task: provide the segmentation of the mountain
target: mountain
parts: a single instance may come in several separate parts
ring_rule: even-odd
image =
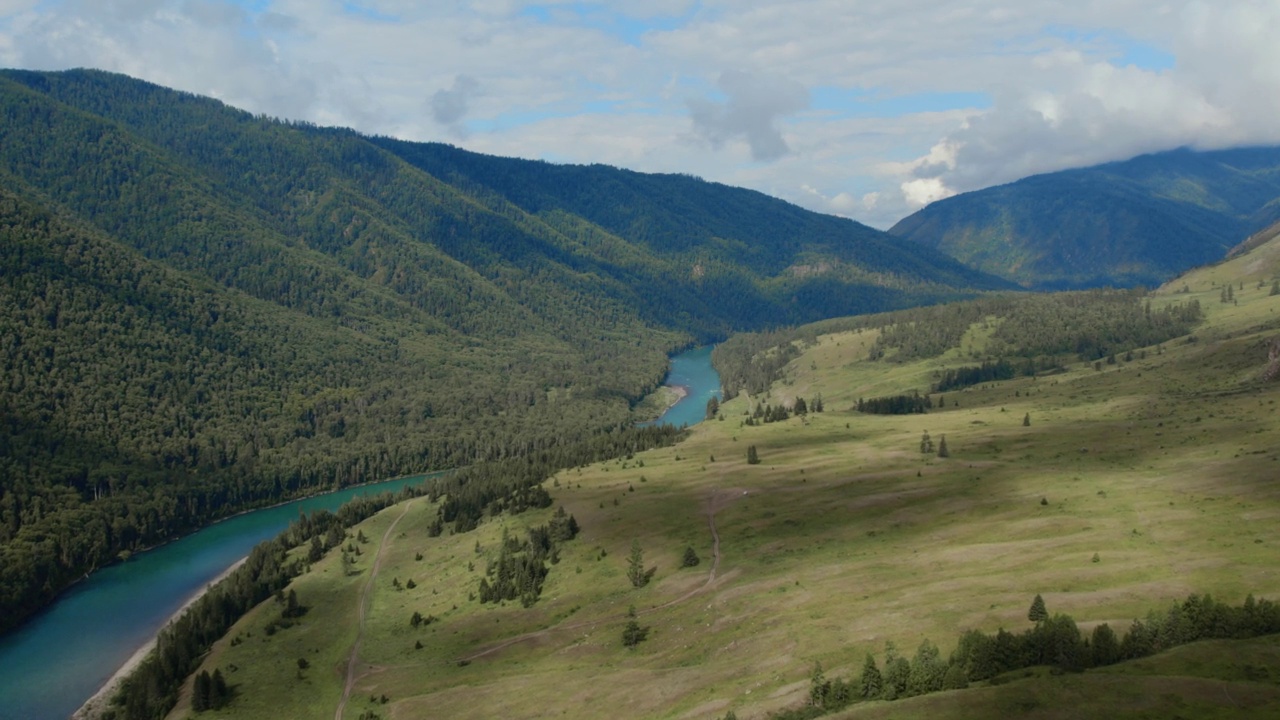
[[[1280,219],[1280,147],[1258,147],[1198,153],[1187,149],[1141,156],[1122,162],[1034,176],[1013,183],[959,195],[933,203],[896,224],[889,233],[943,251],[970,265],[1035,289],[1059,289],[1071,287],[1157,285],[1192,267],[1219,260],[1243,238]]]
[[[567,440],[628,425],[633,404],[661,382],[670,350],[737,330],[924,303],[1008,285],[934,251],[914,248],[856,223],[808,212],[757,193],[687,178],[489,158],[440,145],[423,145],[253,116],[213,100],[98,71],[45,72],[0,71],[0,365],[0,631],[12,626],[89,570],[240,509],[380,477],[546,452]]]

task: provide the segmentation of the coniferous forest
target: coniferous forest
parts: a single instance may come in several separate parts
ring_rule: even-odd
[[[413,144],[251,115],[203,98],[100,71],[0,72],[0,365],[0,631],[11,628],[85,573],[236,511],[344,485],[543,452],[565,435],[589,436],[628,425],[633,405],[662,381],[668,352],[733,331],[920,304],[1007,285],[930,250],[903,250],[886,235],[855,223],[805,211],[760,194],[688,178],[483,157],[445,146]],[[462,510],[448,521],[463,527],[477,518]]]

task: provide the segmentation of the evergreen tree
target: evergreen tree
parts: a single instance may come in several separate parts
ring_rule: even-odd
[[[804,415],[808,414],[808,406],[805,400],[801,397],[797,397],[794,404],[794,411],[796,415]]]
[[[1048,615],[1045,603],[1041,595],[1037,593],[1029,609],[1028,618],[1031,622],[1040,623],[1048,619]]]
[[[700,563],[700,559],[695,550],[692,546],[687,546],[682,558],[682,567],[694,567]]]
[[[750,445],[747,450],[747,460],[748,464],[758,464],[761,462],[755,445]]]
[[[215,669],[210,680],[210,707],[213,709],[221,709],[230,699],[230,691],[223,675],[219,669]]]
[[[705,415],[705,419],[710,420],[715,418],[719,411],[719,399],[713,396],[707,401]]]
[[[809,700],[811,706],[821,708],[826,706],[827,696],[831,688],[831,683],[825,679],[825,675],[820,662],[815,662],[811,676]]]
[[[192,710],[198,713],[210,709],[211,681],[210,674],[206,671],[202,671],[195,676],[193,687],[192,704]]]
[[[1092,634],[1090,646],[1092,665],[1098,667],[1114,664],[1121,659],[1120,644],[1114,632],[1108,624],[1104,623],[1095,627]]]
[[[1269,292],[1269,296],[1276,296],[1280,295],[1280,280],[1272,282],[1271,288]]]
[[[301,615],[301,608],[298,602],[296,590],[290,589],[287,595],[285,607],[281,615],[286,618],[294,618]]]
[[[886,659],[885,669],[883,679],[883,685],[882,698],[888,700],[892,700],[906,696],[911,672],[911,664],[905,657],[895,656],[892,660]]]
[[[1028,411],[1024,416],[1022,423],[1023,426],[1026,427],[1031,425],[1030,416]]]
[[[942,435],[939,441],[937,451],[937,456],[941,458],[945,458],[949,457],[949,451],[948,449],[945,435]]]
[[[920,452],[923,454],[929,454],[934,452],[934,444],[927,430],[923,432],[920,443]]]
[[[628,621],[624,627],[622,639],[625,647],[632,648],[647,638],[649,627],[642,627],[638,622],[635,606],[631,605],[628,610]]]
[[[874,699],[881,696],[883,689],[883,679],[872,654],[867,653],[860,680],[860,694],[863,699]]]
[[[942,689],[946,690],[963,689],[968,687],[968,678],[963,668],[957,664],[953,664],[948,667],[943,679]]]
[[[627,575],[634,589],[645,586],[648,582],[649,576],[644,567],[643,551],[637,540],[633,540],[628,558],[628,566]]]
[[[915,656],[912,660],[910,674],[908,680],[908,694],[913,695],[925,694],[942,689],[944,679],[948,665],[941,660],[938,648],[926,638],[920,645]]]

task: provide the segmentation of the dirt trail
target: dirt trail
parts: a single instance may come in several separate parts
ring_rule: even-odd
[[[707,503],[707,517],[709,529],[713,540],[712,563],[707,580],[700,586],[675,599],[649,609],[638,611],[637,615],[641,616],[678,605],[687,601],[709,589],[716,579],[721,560],[720,539],[715,522],[715,514],[735,499],[746,493],[736,489],[713,492]],[[513,637],[500,643],[462,658],[460,662],[469,662],[494,653],[516,644],[536,638],[543,637],[553,632],[577,629],[627,617],[624,613],[568,624],[563,624]]]
[[[382,561],[390,536],[400,521],[408,512],[414,501],[408,501],[400,514],[385,531],[367,579],[360,596],[358,608],[358,631],[348,659],[343,693],[334,715],[334,720],[341,720],[357,677],[356,668],[359,661],[359,652],[364,633],[366,617],[369,606],[372,588]]]

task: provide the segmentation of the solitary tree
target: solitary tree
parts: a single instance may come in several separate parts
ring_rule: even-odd
[[[719,400],[713,395],[708,401],[706,405],[705,419],[713,419],[717,416],[719,409]]]
[[[687,546],[682,558],[682,567],[694,567],[700,563],[700,559],[695,550],[692,546]]]
[[[1049,616],[1043,599],[1041,595],[1037,593],[1029,609],[1028,618],[1030,621],[1038,623],[1047,620]]]
[[[649,577],[645,570],[644,565],[643,552],[637,540],[633,540],[630,553],[628,559],[628,568],[627,575],[634,588],[640,588],[647,584]]]
[[[1032,425],[1031,424],[1030,416],[1028,411],[1024,416],[1022,423],[1024,427]]]
[[[927,430],[923,432],[920,443],[920,452],[923,454],[928,454],[934,452],[934,444]]]
[[[748,464],[758,464],[761,462],[755,445],[749,445],[747,452],[747,460]]]
[[[637,645],[646,639],[649,628],[640,626],[636,614],[635,605],[630,605],[628,612],[628,621],[624,628],[622,640],[625,647],[631,648]]]
[[[939,441],[937,451],[937,456],[941,458],[945,458],[949,457],[949,451],[948,449],[945,435],[942,435]]]

